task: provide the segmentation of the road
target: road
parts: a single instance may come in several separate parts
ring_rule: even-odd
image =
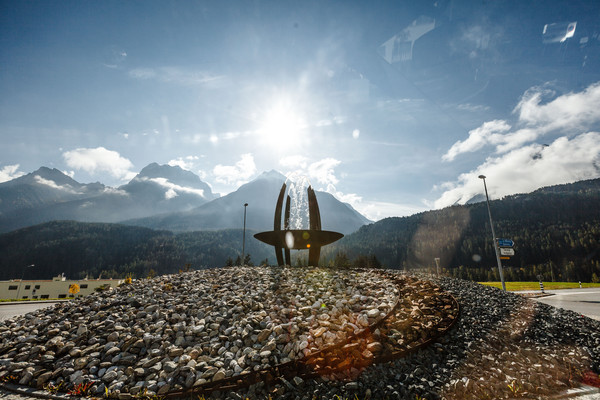
[[[536,300],[555,307],[574,311],[581,314],[600,321],[600,288],[585,288],[583,289],[549,290],[545,292],[553,294],[552,296],[537,298]]]
[[[40,302],[30,303],[26,302],[20,303],[7,303],[9,302],[0,303],[0,321],[8,319],[18,315],[20,315],[40,309],[52,306],[58,302],[50,301],[48,302]]]

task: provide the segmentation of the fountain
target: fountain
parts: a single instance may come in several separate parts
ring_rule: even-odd
[[[307,177],[297,174],[291,174],[281,188],[275,209],[274,224],[274,230],[255,234],[254,237],[259,240],[275,247],[277,261],[280,266],[291,265],[290,249],[300,250],[309,249],[308,265],[318,267],[321,247],[334,242],[344,236],[340,233],[331,231],[325,231],[321,229],[321,222],[320,213],[315,193]],[[285,208],[282,214],[284,197],[286,201]],[[282,215],[283,217],[283,230],[282,227]]]

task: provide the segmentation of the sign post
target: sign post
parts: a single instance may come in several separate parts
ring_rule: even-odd
[[[514,242],[510,239],[498,239],[498,245],[501,247],[512,247],[514,246]]]

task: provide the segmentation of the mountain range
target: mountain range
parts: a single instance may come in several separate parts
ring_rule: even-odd
[[[27,278],[47,279],[64,271],[69,277],[102,276],[122,277],[129,272],[136,277],[176,272],[189,264],[192,268],[215,267],[235,264],[233,260],[242,255],[243,230],[239,226],[233,229],[175,232],[123,224],[53,221],[0,234],[0,279],[9,279],[21,276],[23,266],[33,264],[37,267],[26,270]],[[490,202],[497,237],[514,240],[514,255],[502,262],[506,281],[535,280],[541,274],[545,280],[579,281],[600,281],[600,178],[539,189],[531,193],[514,195]],[[408,217],[387,218],[361,227],[333,244],[323,247],[319,264],[326,265],[365,267],[365,263],[393,268],[414,269],[428,268],[435,273],[435,258],[439,258],[440,266],[444,272],[456,277],[481,281],[498,280],[495,256],[486,203],[481,202],[419,213]],[[196,215],[209,215],[211,211],[237,214],[241,220],[243,207],[238,197],[245,198],[255,190],[267,192],[278,188],[282,176],[272,171],[240,188],[241,192],[213,200],[191,210],[145,219],[147,223],[185,225],[185,218],[202,219]],[[256,230],[248,229],[245,236],[245,254],[255,264],[273,264],[275,260],[273,249],[251,236]],[[292,260],[293,265],[304,265],[306,254],[294,251]],[[272,198],[263,205],[268,211],[267,221],[272,217]],[[231,209],[225,212],[227,203]]]
[[[145,167],[130,182],[117,188],[108,187],[100,183],[81,184],[58,170],[44,167],[24,176],[0,184],[0,233],[55,220],[71,220],[85,222],[115,222],[177,232],[204,230],[234,229],[242,227],[243,222],[244,203],[248,203],[246,225],[248,229],[258,231],[271,229],[276,200],[280,189],[287,177],[275,171],[265,172],[254,180],[242,186],[236,191],[222,197],[212,193],[211,188],[196,175],[179,167],[152,163]],[[347,204],[339,201],[329,193],[316,191],[322,217],[322,228],[348,234],[371,222]]]

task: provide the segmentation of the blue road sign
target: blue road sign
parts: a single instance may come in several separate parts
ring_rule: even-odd
[[[514,245],[514,244],[513,240],[509,239],[498,239],[498,245],[501,247],[513,247]]]

